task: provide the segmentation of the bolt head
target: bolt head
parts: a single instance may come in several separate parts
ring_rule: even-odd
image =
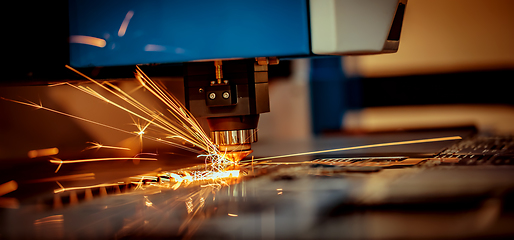
[[[228,92],[223,92],[222,96],[224,99],[228,99],[230,97],[230,93]]]
[[[214,92],[210,92],[212,93],[209,93],[208,97],[210,98],[208,99],[214,100],[216,98],[216,94]]]
[[[204,91],[204,89],[203,88],[199,88],[199,93],[203,93]]]

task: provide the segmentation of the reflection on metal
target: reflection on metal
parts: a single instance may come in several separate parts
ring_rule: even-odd
[[[215,145],[239,145],[253,143],[257,141],[258,140],[257,135],[257,129],[246,129],[242,130],[222,131],[215,131],[211,132],[211,137]]]
[[[64,217],[61,213],[57,215],[53,215],[37,219],[33,223],[36,235],[38,239],[64,239]]]

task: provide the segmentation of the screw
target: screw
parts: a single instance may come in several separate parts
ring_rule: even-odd
[[[216,98],[216,94],[213,92],[212,92],[208,95],[209,99],[214,100]]]
[[[203,88],[199,88],[199,93],[203,93],[204,89],[203,91]]]
[[[230,97],[230,93],[228,92],[223,92],[222,96],[224,99],[228,99]]]

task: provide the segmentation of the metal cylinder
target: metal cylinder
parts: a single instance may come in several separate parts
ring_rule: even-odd
[[[241,130],[235,130],[219,131],[215,131],[211,132],[211,138],[216,145],[234,145],[249,144],[257,141],[257,129],[243,129]]]

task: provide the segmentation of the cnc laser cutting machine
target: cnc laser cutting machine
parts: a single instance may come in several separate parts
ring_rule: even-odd
[[[223,151],[229,152],[230,157],[238,161],[251,153],[251,143],[258,141],[257,132],[259,114],[270,111],[268,88],[268,65],[277,65],[280,58],[315,57],[327,55],[353,55],[391,53],[398,51],[406,0],[350,1],[341,0],[327,1],[300,1],[296,0],[247,2],[227,0],[223,1],[196,1],[192,2],[170,1],[153,1],[149,2],[131,1],[115,2],[95,1],[70,1],[70,62],[73,67],[94,67],[145,64],[184,63],[184,88],[187,108],[196,117],[207,118],[213,142]]]
[[[314,117],[320,110],[272,122],[267,116],[283,111],[276,119],[288,114],[288,106],[312,103],[337,113],[335,101],[342,105],[342,96],[333,101],[320,101],[320,95],[343,95],[342,90],[328,91],[342,86],[341,56],[396,53],[399,49],[404,13],[408,13],[406,21],[428,7],[420,2],[401,0],[263,0],[257,1],[217,0],[169,1],[163,0],[135,1],[66,0],[46,2],[19,3],[5,32],[15,40],[7,45],[9,64],[1,79],[0,99],[0,159],[2,166],[0,177],[0,239],[163,239],[313,239],[512,238],[514,221],[514,137],[487,134],[464,122],[444,118],[442,128],[431,122],[435,107],[410,106],[400,115],[388,115],[394,108],[385,107],[373,118],[397,124],[365,128],[367,109],[353,112],[355,131],[341,131],[341,118],[333,120],[338,131],[296,139],[297,135],[268,140],[291,132],[265,135],[301,117]],[[357,106],[368,108],[406,102],[421,105],[466,96],[484,101],[484,91],[503,96],[499,104],[512,104],[510,89],[500,87],[513,71],[500,71],[495,75],[424,75],[395,82],[389,79],[357,79],[363,88],[375,86],[364,96],[380,103]],[[204,149],[151,124],[157,116],[174,114],[138,82],[134,81],[134,65],[179,99],[195,118],[205,118],[210,131],[211,144],[223,154],[222,163],[215,166]],[[310,71],[310,86],[321,86],[317,95],[306,92],[288,94],[282,82],[297,80],[292,76],[283,81],[273,77],[273,68],[307,61],[301,70]],[[123,89],[122,97],[139,99],[149,116],[113,108],[111,103],[132,107],[129,103],[112,96],[112,89]],[[441,6],[431,2],[431,10],[445,10],[451,16],[462,8],[463,2]],[[445,85],[448,79],[466,76],[462,82],[478,86],[480,96],[462,84]],[[442,111],[443,115],[469,113],[459,105]],[[294,95],[302,95],[303,101],[272,105]],[[425,30],[417,23],[404,26],[405,34],[414,28]],[[66,63],[84,74],[80,76],[64,67]],[[484,1],[481,6],[508,8],[497,5]],[[84,76],[98,80],[98,85],[84,80]],[[408,125],[421,119],[429,125]],[[504,106],[496,112],[505,113],[513,107]],[[164,145],[167,136],[178,144]],[[420,21],[426,21],[434,11],[428,11]],[[507,127],[512,118],[500,116]],[[201,132],[190,128],[184,131],[191,135]],[[181,125],[181,121],[169,121],[171,126]],[[494,111],[484,111],[490,119]],[[409,42],[403,34],[403,47]],[[410,96],[417,101],[402,101]],[[247,157],[254,150],[255,159]],[[410,85],[424,83],[421,87]]]

